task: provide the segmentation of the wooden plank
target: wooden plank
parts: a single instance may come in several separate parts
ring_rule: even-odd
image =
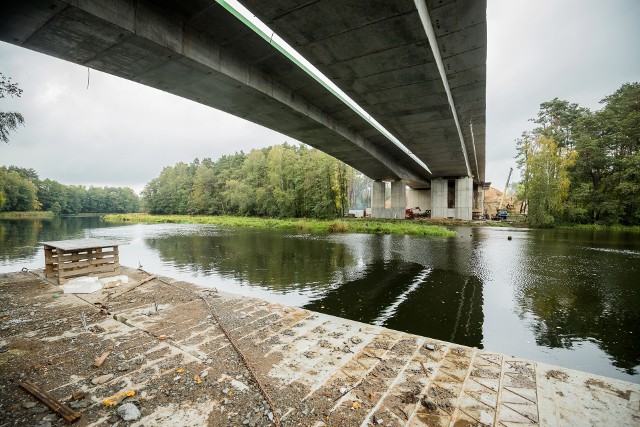
[[[45,245],[44,249],[45,259],[45,277],[53,277],[54,275],[54,268],[53,261],[52,248],[48,246]]]
[[[79,261],[61,264],[60,270],[66,270],[76,268],[82,268],[90,266],[100,265],[108,263],[112,263],[113,264],[116,260],[112,257],[108,257],[110,258],[94,259],[83,261]]]
[[[102,355],[95,359],[94,367],[100,367],[104,362],[107,357],[110,353],[110,351],[106,351],[102,353]]]
[[[88,266],[76,268],[66,269],[58,273],[58,276],[62,277],[66,277],[84,275],[90,276],[94,273],[109,271],[113,271],[120,266],[113,263],[104,263],[106,264],[92,266]]]
[[[87,267],[75,270],[61,271],[59,273],[59,278],[65,278],[74,276],[89,275],[94,275],[94,273],[110,272],[114,272],[117,267],[113,264],[109,264],[104,266]]]
[[[106,240],[104,239],[87,238],[83,239],[78,239],[57,241],[39,242],[39,244],[46,245],[57,248],[70,251],[71,250],[80,250],[88,248],[96,248],[100,247],[102,248],[118,246],[120,242]]]
[[[71,422],[75,421],[80,418],[82,414],[79,412],[75,411],[66,405],[60,402],[50,394],[29,381],[25,381],[19,384],[22,388],[40,400],[53,411],[66,420],[66,421]]]
[[[64,261],[71,261],[87,259],[90,257],[93,258],[96,256],[94,254],[88,255],[90,254],[73,254],[69,255],[66,255],[61,258],[60,259]],[[101,255],[107,256],[107,255],[111,256],[117,254],[117,252],[112,251],[108,251],[106,252],[102,252]]]

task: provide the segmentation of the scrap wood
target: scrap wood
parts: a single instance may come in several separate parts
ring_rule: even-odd
[[[427,370],[423,362],[420,362],[420,364],[424,373],[427,378],[429,378],[430,375],[429,374],[427,371]]]
[[[147,277],[136,284],[120,293],[116,292],[112,292],[107,295],[102,301],[95,302],[94,305],[96,305],[100,308],[108,310],[108,306],[107,305],[109,301],[113,298],[117,298],[131,291],[148,282],[157,278],[156,274],[151,276]]]
[[[19,384],[22,388],[37,398],[52,410],[67,421],[72,422],[80,418],[81,417],[81,413],[74,410],[57,400],[50,394],[29,381],[25,381]]]
[[[110,353],[110,351],[106,351],[102,353],[102,355],[95,359],[94,367],[100,367],[104,362],[107,357]]]
[[[156,275],[152,275],[142,280],[135,285],[118,294],[114,294],[114,298],[119,297],[131,291],[148,282],[157,278],[157,276]]]

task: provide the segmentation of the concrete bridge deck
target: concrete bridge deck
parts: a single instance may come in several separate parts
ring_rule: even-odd
[[[125,269],[131,280],[127,285],[89,295],[62,294],[61,288],[41,280],[42,272],[0,274],[0,425],[62,425],[62,421],[20,388],[19,383],[28,379],[83,414],[77,425],[271,425],[278,417],[283,425],[342,426],[374,425],[391,426],[636,426],[640,424],[640,385],[525,360],[236,295],[206,290],[194,285],[162,277],[142,283],[148,274],[137,270]],[[214,319],[218,316],[278,408],[275,414],[260,393],[248,369]],[[129,402],[138,406],[142,417],[132,422],[121,421],[116,408]],[[120,406],[105,406],[105,399],[132,390],[135,395],[115,397]],[[101,367],[94,367],[95,357],[110,351]]]

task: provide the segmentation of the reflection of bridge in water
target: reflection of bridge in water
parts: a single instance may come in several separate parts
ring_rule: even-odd
[[[363,322],[378,325],[466,345],[482,348],[483,302],[482,282],[476,276],[464,276],[452,271],[437,269],[426,269],[421,265],[397,261],[367,265],[361,278],[342,284],[304,307],[308,309]]]

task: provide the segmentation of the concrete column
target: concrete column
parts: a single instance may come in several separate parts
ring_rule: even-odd
[[[455,219],[470,220],[472,219],[473,198],[473,179],[470,177],[457,178],[455,184]]]
[[[483,210],[483,204],[484,193],[482,184],[474,184],[473,195],[473,211],[479,211],[481,218],[484,214]]]
[[[432,218],[447,218],[447,210],[448,206],[447,199],[448,181],[443,179],[435,179],[431,181],[431,214]]]
[[[382,181],[374,181],[372,184],[372,194],[371,201],[372,206],[371,216],[374,218],[383,218],[385,211],[385,183]]]
[[[405,219],[405,211],[407,206],[406,193],[406,185],[404,181],[400,180],[391,183],[391,205],[389,214],[389,218],[394,219]]]
[[[474,185],[473,194],[473,210],[481,210],[482,208],[482,198],[483,194],[481,185]]]

